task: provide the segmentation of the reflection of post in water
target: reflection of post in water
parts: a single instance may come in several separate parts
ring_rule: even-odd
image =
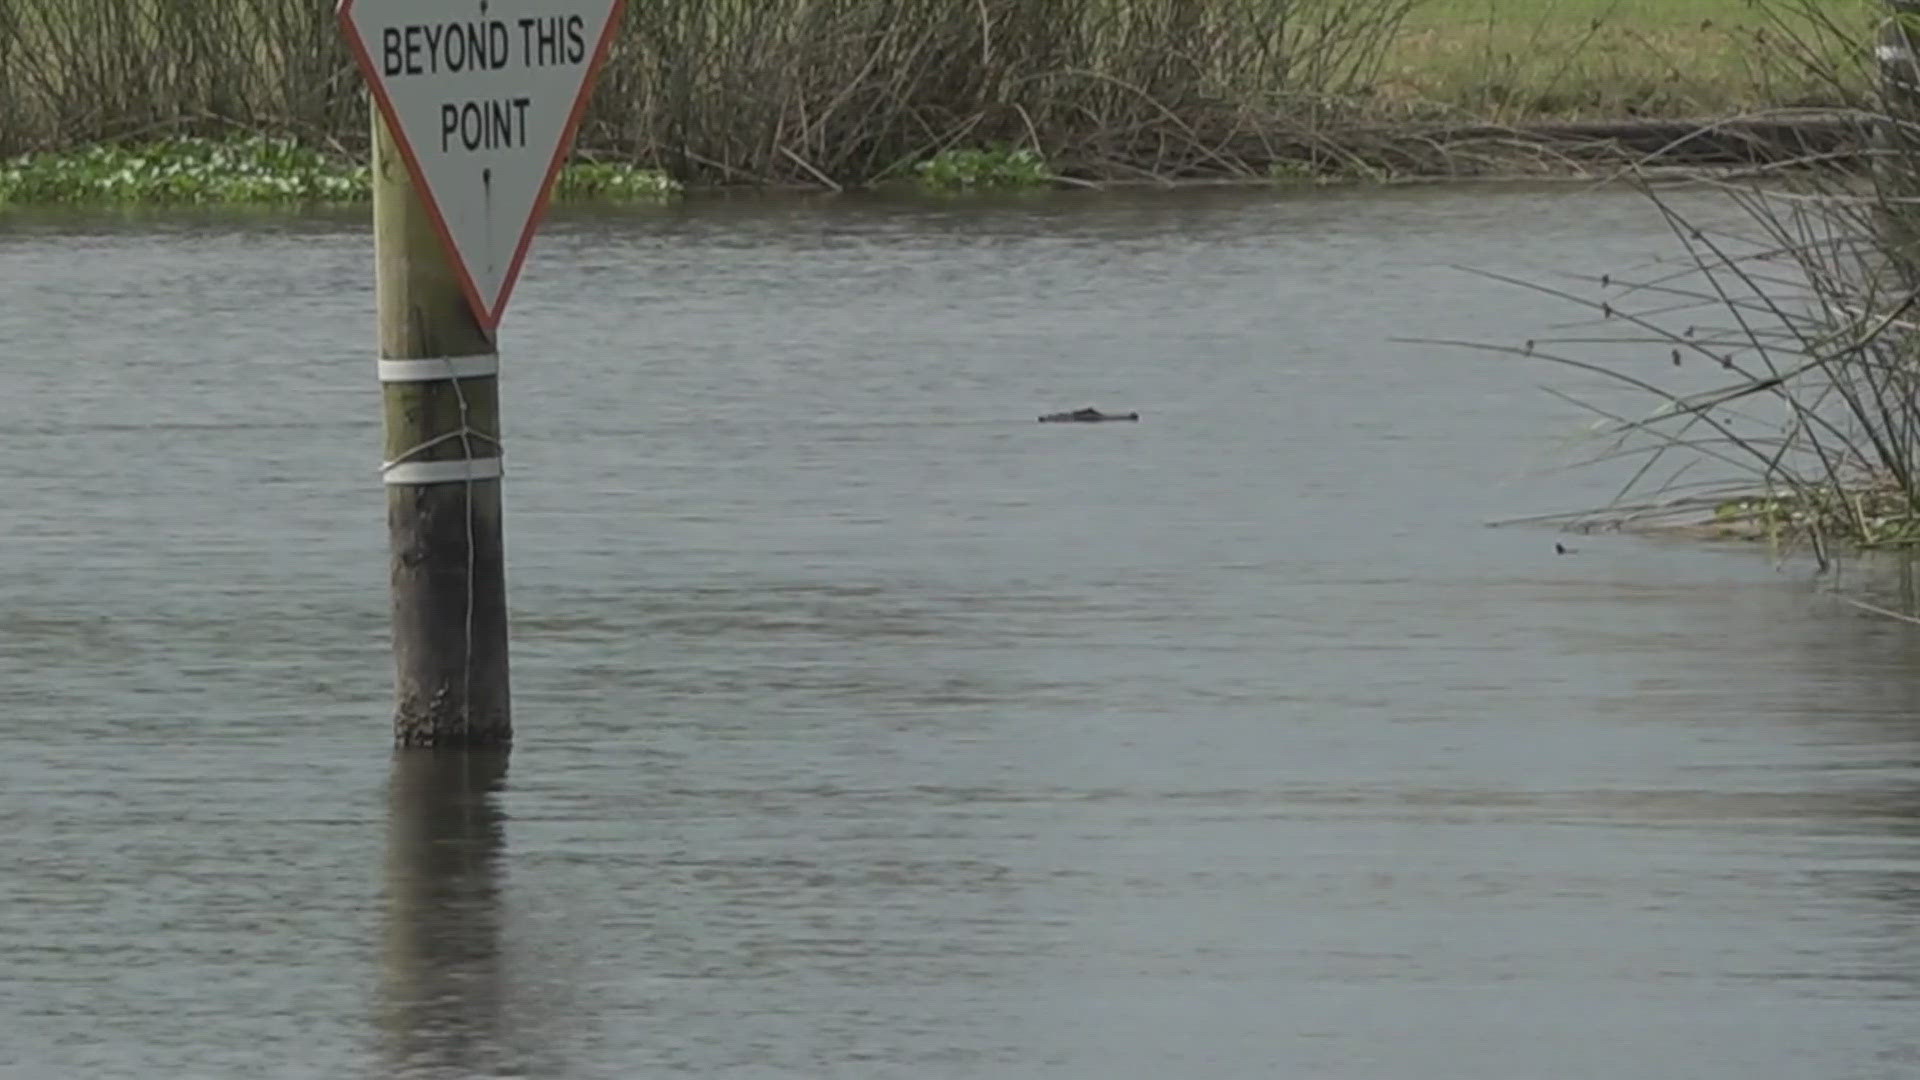
[[[503,985],[499,954],[500,905],[497,864],[503,846],[504,818],[497,801],[508,768],[506,752],[403,750],[395,754],[391,777],[383,1024],[395,1057],[410,1069],[465,1071],[478,1069],[498,1052]]]

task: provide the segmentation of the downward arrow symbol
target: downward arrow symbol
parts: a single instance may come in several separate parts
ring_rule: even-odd
[[[482,170],[483,194],[486,213],[486,220],[490,222],[494,220],[491,204],[491,184],[492,170],[488,166]],[[490,275],[497,271],[497,263],[494,250],[492,230],[487,231],[487,247],[488,271]]]

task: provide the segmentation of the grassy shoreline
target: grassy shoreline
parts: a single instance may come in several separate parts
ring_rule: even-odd
[[[1848,104],[1862,93],[1862,49],[1879,0],[976,0],[660,0],[630,7],[578,140],[609,178],[659,174],[684,187],[860,187],[919,180],[954,188],[1207,179],[1313,181],[1565,171],[1576,157],[1616,168],[1636,155],[1527,137],[1501,145],[1503,131],[1544,121],[1657,120]],[[307,0],[14,0],[0,23],[0,161],[30,150],[74,156],[171,137],[269,133],[343,162],[365,159],[366,97],[326,9]],[[980,167],[995,147],[1030,153],[1041,165]]]
[[[1545,119],[1677,118],[1727,115],[1772,108],[1841,106],[1865,93],[1862,47],[1886,9],[1881,0],[1427,0],[1410,12],[1384,62],[1380,83],[1383,95],[1503,123]]]

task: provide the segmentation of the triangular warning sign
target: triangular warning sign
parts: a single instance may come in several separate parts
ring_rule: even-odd
[[[622,11],[623,0],[339,0],[337,13],[348,40],[458,271],[475,313],[488,329],[498,324]]]

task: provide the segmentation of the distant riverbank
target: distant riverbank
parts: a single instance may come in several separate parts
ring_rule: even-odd
[[[1674,145],[1676,129],[1640,125],[1796,109],[1834,109],[1858,98],[1866,74],[1859,62],[1874,5],[1734,0],[1092,0],[838,0],[657,0],[630,8],[580,132],[589,182],[568,189],[624,197],[717,186],[854,188],[901,181],[960,187],[1227,180],[1305,182],[1556,173],[1643,163],[1654,150],[1680,164],[1722,164],[1789,154],[1795,142],[1720,132]],[[17,0],[0,27],[0,146],[14,201],[183,198],[248,201],[339,197],[366,155],[367,100],[327,5],[290,0],[180,2],[128,19],[126,0]],[[212,177],[201,185],[142,171],[144,162],[215,153],[181,149],[181,137],[287,145],[325,161],[270,183]]]
[[[1004,147],[947,150],[894,177],[863,186],[915,186],[937,191],[1174,186],[1208,183],[1286,185],[1450,179],[1592,177],[1626,172],[1701,175],[1801,161],[1846,159],[1864,145],[1865,127],[1846,113],[1814,112],[1720,121],[1549,122],[1511,127],[1481,124],[1356,128],[1347,134],[1347,155],[1333,160],[1317,156],[1311,143],[1238,148],[1240,166],[1217,175],[1092,177],[1059,172],[1036,153]],[[0,206],[93,205],[307,205],[356,203],[371,197],[367,167],[350,154],[320,150],[285,137],[248,136],[230,139],[179,137],[35,153],[0,162]],[[629,162],[583,159],[563,168],[556,190],[558,200],[659,201],[678,197],[689,188],[662,171]],[[784,186],[824,190],[836,185],[817,182]]]

